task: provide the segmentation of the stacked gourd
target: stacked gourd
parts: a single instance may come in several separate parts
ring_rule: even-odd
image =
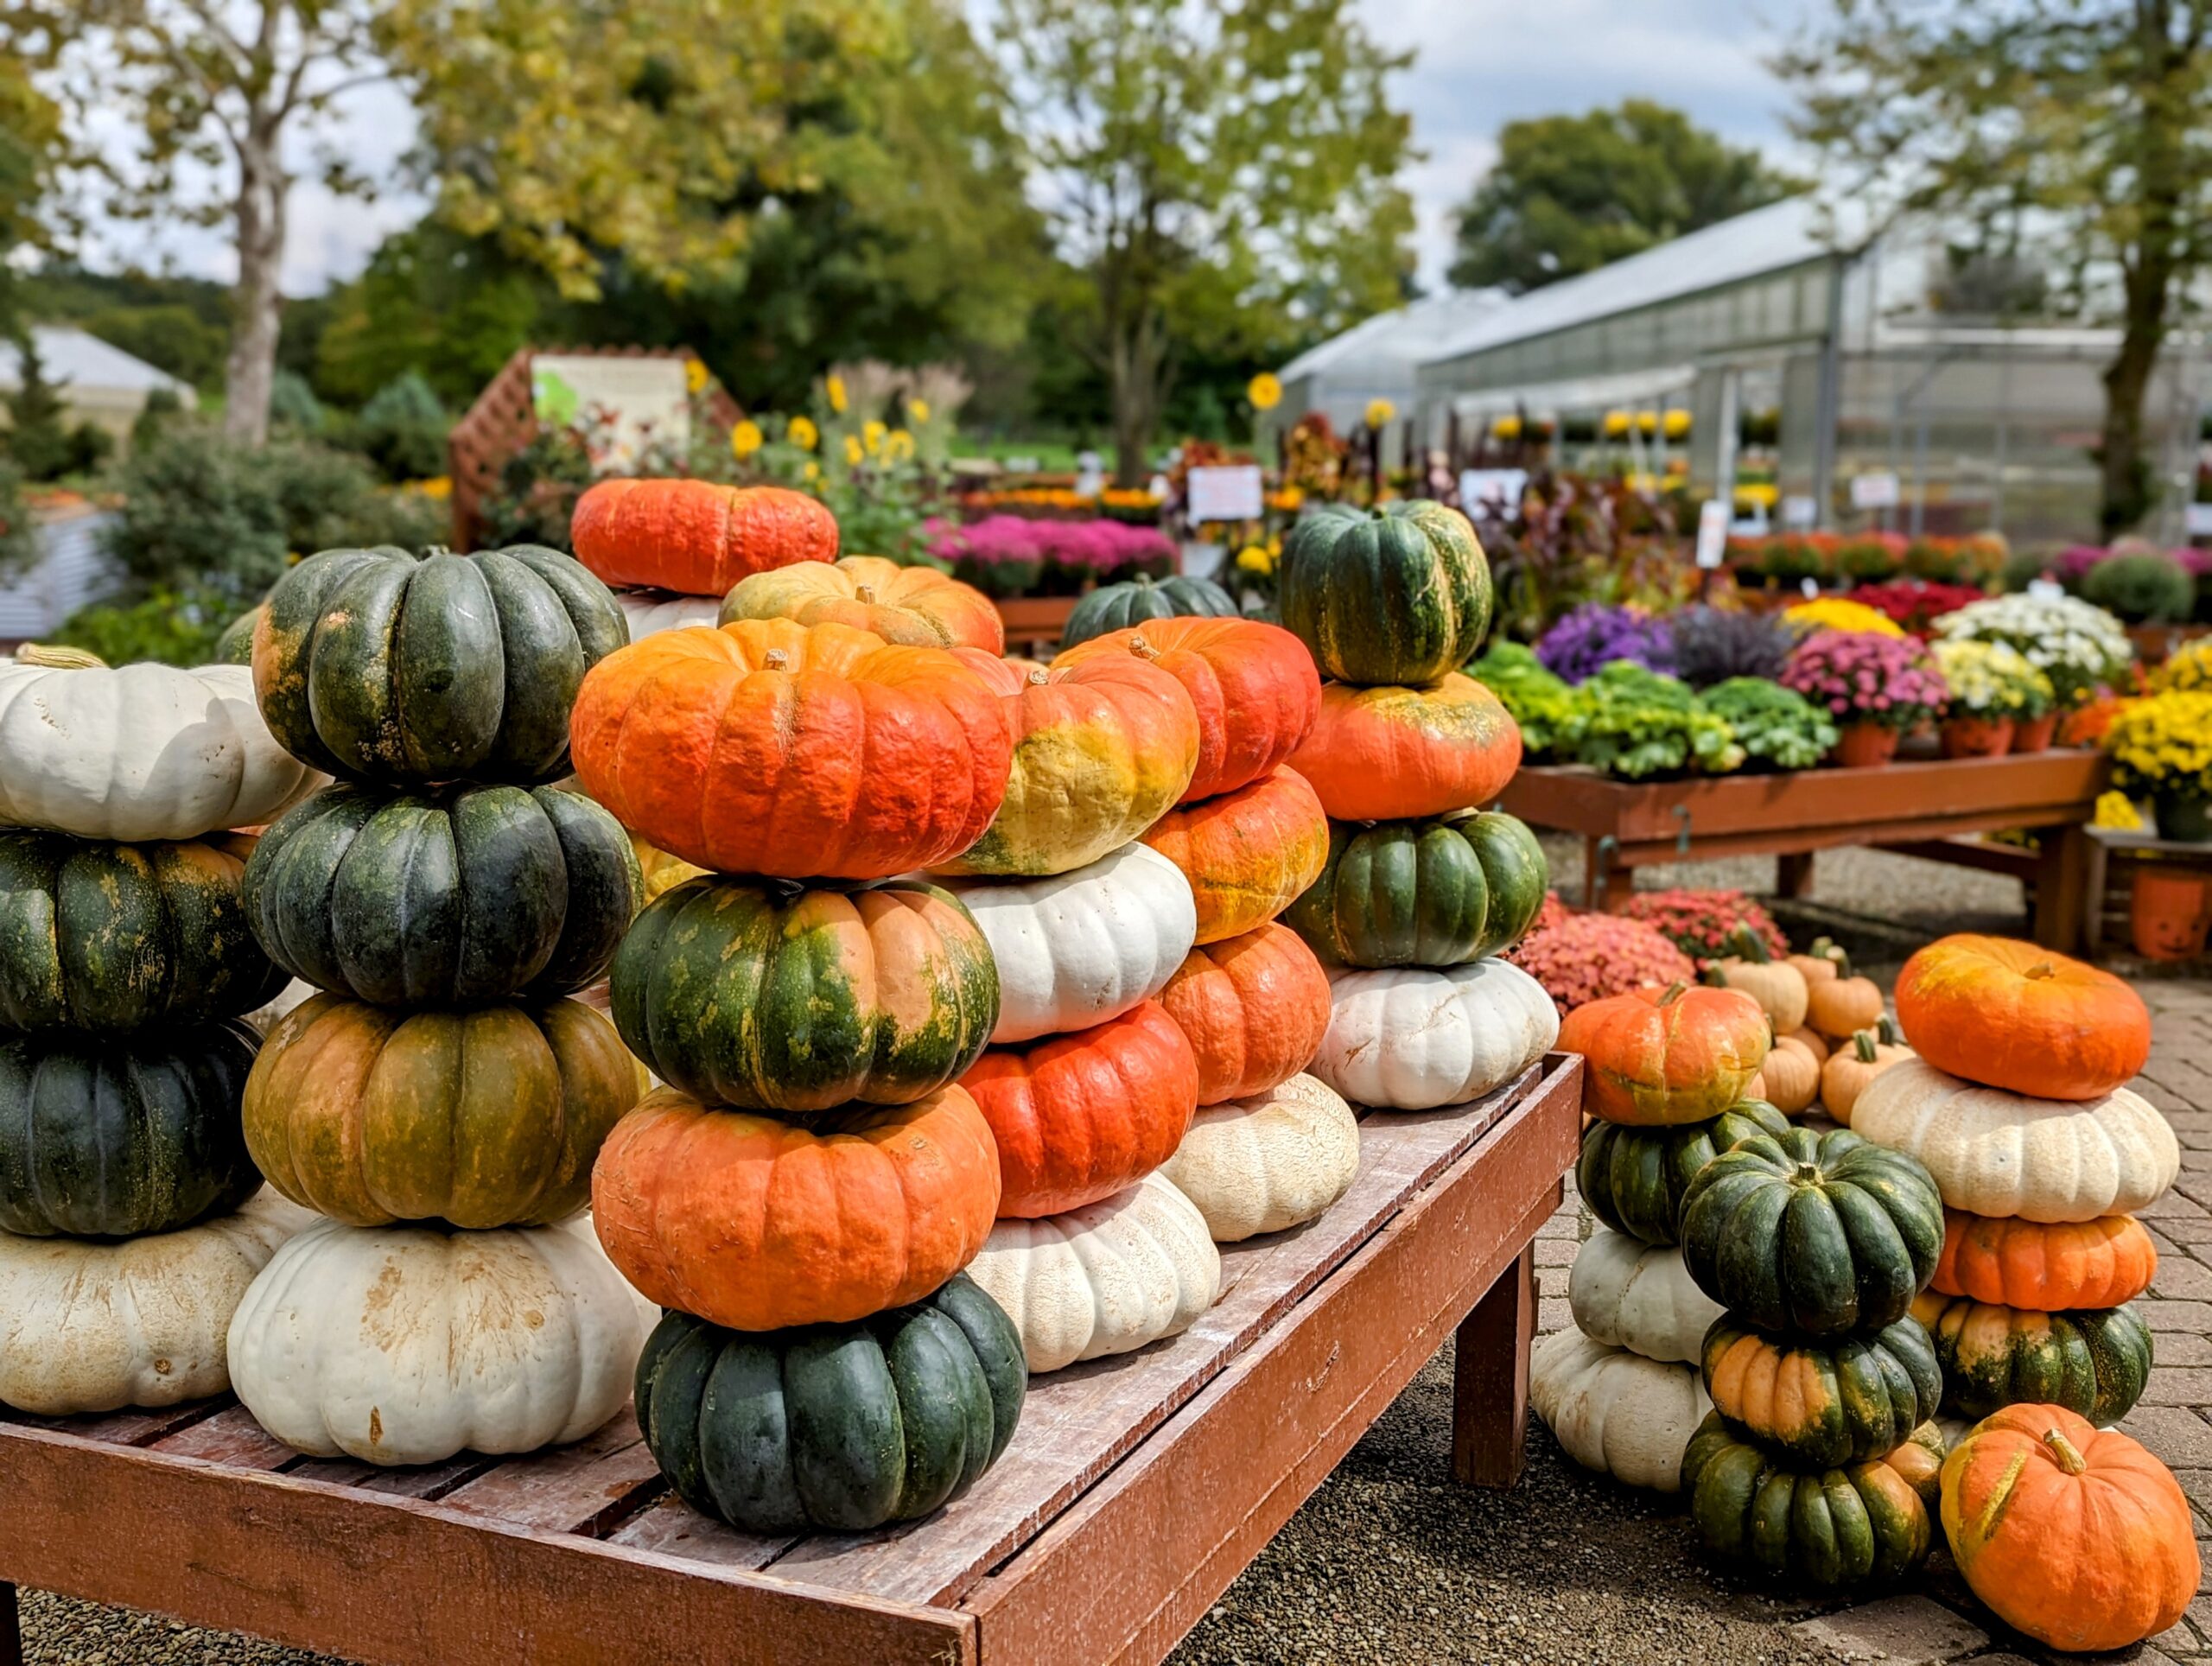
[[[580,495],[571,520],[571,544],[579,560],[611,588],[626,620],[632,642],[664,630],[716,623],[726,594],[743,579],[785,561],[830,562],[837,554],[839,533],[834,517],[817,499],[784,487],[728,486],[703,480],[611,479],[596,483]]]
[[[44,1415],[164,1406],[226,1388],[226,1331],[247,1284],[303,1217],[264,1197],[240,1130],[239,1099],[259,1039],[241,1020],[285,982],[245,930],[238,889],[251,838],[226,832],[279,814],[314,779],[273,741],[253,704],[250,672],[227,664],[183,670],[147,663],[114,670],[77,651],[29,648],[0,665],[0,1403]]]
[[[1334,1008],[1313,1069],[1328,1086],[1354,1103],[1418,1111],[1470,1101],[1510,1081],[1549,1048],[1557,1035],[1557,1008],[1535,979],[1496,956],[1527,931],[1546,893],[1545,861],[1529,830],[1509,817],[1473,813],[1510,780],[1522,755],[1518,729],[1493,694],[1460,671],[1489,630],[1493,599],[1486,559],[1465,517],[1435,502],[1415,500],[1365,512],[1328,506],[1303,519],[1286,539],[1280,584],[1281,615],[1326,677],[1314,727],[1290,759],[1328,816],[1326,848],[1288,918],[1331,971]]]
[[[526,546],[463,556],[387,550],[324,551],[297,564],[272,590],[255,633],[252,681],[270,732],[297,760],[339,778],[277,819],[252,853],[241,888],[246,921],[271,960],[321,990],[276,1022],[244,1086],[245,1146],[276,1191],[325,1217],[288,1242],[249,1288],[231,1324],[227,1355],[238,1397],[273,1436],[304,1452],[390,1466],[440,1461],[462,1450],[513,1453],[581,1438],[619,1411],[649,1319],[580,1222],[598,1145],[644,1090],[643,1074],[604,1017],[567,995],[598,977],[640,901],[640,877],[621,827],[588,799],[544,785],[567,773],[569,709],[588,670],[626,641],[625,620],[603,584],[565,555]]]

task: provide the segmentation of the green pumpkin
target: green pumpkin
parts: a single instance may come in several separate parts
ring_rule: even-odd
[[[616,954],[610,974],[611,1011],[625,1042],[663,1080],[707,1102],[786,1115],[830,1111],[855,1100],[889,1105],[915,1103],[962,1075],[981,1055],[997,1021],[1001,997],[995,962],[979,925],[953,894],[924,881],[895,881],[849,891],[809,890],[794,884],[710,877],[691,880],[662,895],[640,914]]]
[[[29,830],[0,829],[0,1028],[27,1032],[74,1029],[120,1037],[156,1027],[243,1015],[266,1003],[287,982],[250,932],[239,893],[250,840],[230,835],[188,843],[115,843]]]
[[[2015,1402],[2062,1405],[2100,1427],[2116,1421],[2130,1411],[2144,1392],[2153,1361],[2153,1337],[2133,1307],[2060,1313],[2037,1312],[1924,1292],[1913,1310],[1930,1334],[1943,1373],[1945,1411],[1977,1421]]]
[[[264,834],[245,871],[244,905],[254,932],[280,966],[318,987],[373,1003],[413,1007],[469,1006],[572,993],[600,977],[645,898],[644,883],[628,834],[605,809],[583,796],[550,787],[481,786],[401,794],[343,782],[321,790],[289,811]]]
[[[422,559],[392,549],[324,550],[290,569],[271,591],[252,660],[257,694],[272,734],[292,754],[325,772],[408,786],[461,780],[534,785],[567,774],[569,714],[586,671],[629,639],[626,619],[607,588],[574,559],[534,545],[460,556],[435,550]]]
[[[965,1493],[1002,1454],[1016,1427],[1027,1381],[1020,1335],[1001,1308],[963,1273],[920,1302],[853,1323],[750,1333],[727,1331],[670,1310],[646,1341],[636,1371],[635,1412],[649,1452],[679,1496],[694,1508],[751,1533],[794,1533],[813,1527],[857,1532],[925,1516]]]
[[[215,663],[251,665],[256,626],[265,610],[264,605],[257,605],[230,621],[220,633],[216,643],[213,658]]]
[[[1306,644],[1324,677],[1363,686],[1427,684],[1459,669],[1476,654],[1490,626],[1492,607],[1491,575],[1471,522],[1459,512],[1432,500],[1391,502],[1372,511],[1327,505],[1298,522],[1285,540],[1278,581],[1281,622]]]
[[[1685,1449],[1681,1476],[1691,1517],[1705,1548],[1736,1572],[1774,1577],[1795,1587],[1823,1589],[1893,1581],[1919,1565],[1933,1542],[1933,1523],[1923,1496],[1904,1472],[1877,1459],[1823,1470],[1789,1467],[1732,1434],[1716,1412],[1709,1414]]]
[[[29,1237],[123,1237],[170,1231],[234,1209],[259,1188],[263,1179],[248,1155],[240,1120],[241,1095],[260,1041],[253,1029],[237,1020],[225,1020],[129,1043],[80,1035],[0,1038],[0,1231]]]
[[[1241,613],[1236,600],[1211,580],[1178,575],[1156,582],[1142,575],[1134,580],[1100,587],[1077,601],[1062,636],[1063,649],[1100,635],[1158,619],[1183,616],[1236,618]]]
[[[1722,1316],[1704,1338],[1701,1362],[1704,1382],[1717,1411],[1732,1432],[1792,1464],[1819,1469],[1878,1457],[1897,1447],[1937,1415],[1943,1396],[1943,1376],[1928,1332],[1910,1316],[1876,1332],[1831,1340],[1768,1335]]]
[[[1785,1136],[1792,1126],[1780,1110],[1763,1101],[1744,1100],[1713,1119],[1676,1126],[1630,1127],[1598,1119],[1585,1132],[1575,1177],[1580,1193],[1604,1224],[1652,1245],[1676,1244],[1683,1200],[1691,1183],[1715,1155],[1756,1135]]]
[[[1508,814],[1467,811],[1433,818],[1368,823],[1331,822],[1328,860],[1317,880],[1283,916],[1324,963],[1361,968],[1451,967],[1501,952],[1520,940],[1541,907],[1548,882],[1548,864],[1539,843],[1526,824]]]
[[[1823,1135],[1795,1127],[1783,1135],[1758,1135],[1713,1158],[1692,1182],[1685,1197],[1681,1236],[1690,1277],[1713,1300],[1758,1329],[1827,1336],[1885,1326],[1903,1317],[1935,1270],[1944,1237],[1942,1207],[1935,1182],[1917,1160],[1840,1129]]]

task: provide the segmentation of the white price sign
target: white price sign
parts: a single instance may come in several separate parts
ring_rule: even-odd
[[[1460,509],[1471,518],[1508,518],[1517,512],[1527,485],[1529,472],[1521,468],[1464,469],[1459,479]]]
[[[1897,506],[1901,500],[1901,486],[1899,477],[1892,471],[1875,471],[1854,476],[1851,483],[1851,500],[1856,509],[1880,509]]]
[[[1191,468],[1186,475],[1186,518],[1193,523],[1257,520],[1263,513],[1262,470],[1256,465]]]
[[[690,443],[690,413],[685,364],[680,359],[540,353],[531,359],[533,413],[546,426],[561,429],[596,429],[606,452],[605,469],[616,470],[635,462],[648,446],[663,448],[682,457]]]
[[[1730,521],[1729,506],[1717,499],[1706,501],[1700,507],[1695,549],[1695,565],[1702,570],[1718,569],[1722,564]]]

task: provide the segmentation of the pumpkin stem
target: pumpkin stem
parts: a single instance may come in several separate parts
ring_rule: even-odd
[[[1132,635],[1128,644],[1133,655],[1149,660],[1156,660],[1159,657],[1159,650],[1148,642],[1141,633]]]
[[[1878,1021],[1874,1027],[1877,1037],[1883,1045],[1897,1046],[1903,1044],[1904,1037],[1894,1019],[1885,1012]]]
[[[2046,1431],[2043,1438],[2050,1449],[2059,1466],[2067,1475],[2078,1477],[2087,1472],[2088,1466],[2085,1458],[2060,1429],[2054,1428]]]
[[[2036,963],[2026,970],[2024,976],[2032,981],[2055,976],[2056,968],[2050,961],[2044,961]]]
[[[106,668],[107,662],[87,651],[68,645],[27,643],[19,645],[14,655],[15,663],[35,667],[54,669],[86,669]]]
[[[1810,951],[1815,957],[1829,960],[1836,967],[1839,976],[1847,977],[1852,975],[1851,962],[1847,951],[1827,937],[1823,936],[1816,939]]]
[[[765,668],[772,671],[783,671],[788,669],[789,656],[786,649],[774,648],[767,651],[765,659]]]
[[[1656,1005],[1662,1008],[1669,1007],[1679,1000],[1689,988],[1688,981],[1678,979],[1669,984]]]
[[[1748,925],[1739,925],[1731,936],[1730,942],[1738,957],[1755,964],[1771,963],[1771,953],[1763,938]]]
[[[1796,1181],[1808,1184],[1818,1183],[1824,1178],[1822,1172],[1817,1162],[1810,1160],[1802,1160],[1797,1164],[1792,1177]]]
[[[864,605],[873,605],[875,601],[875,592],[873,585],[862,584],[855,587],[855,600]]]
[[[1728,988],[1726,972],[1721,963],[1716,963],[1706,970],[1702,980],[1712,988]]]
[[[1876,1032],[1870,1030],[1861,1030],[1854,1033],[1853,1039],[1855,1055],[1859,1062],[1871,1065],[1878,1061],[1876,1048]]]
[[[1027,673],[1027,681],[1030,686],[1044,686],[1049,682],[1049,670],[1042,665],[1033,667]]]

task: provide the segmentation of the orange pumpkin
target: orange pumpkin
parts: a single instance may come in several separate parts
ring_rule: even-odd
[[[1330,980],[1310,948],[1290,928],[1271,922],[1245,934],[1194,949],[1157,998],[1192,1045],[1198,1065],[1198,1104],[1209,1106],[1265,1092],[1300,1072],[1317,1053],[1331,1018]]]
[[[1142,836],[1142,841],[1176,863],[1191,886],[1197,906],[1197,944],[1211,944],[1248,932],[1279,916],[1319,878],[1328,857],[1328,820],[1313,788],[1298,773],[1285,766],[1239,791],[1171,811]]]
[[[1190,1043],[1159,1002],[1149,999],[1120,1017],[1075,1033],[1048,1037],[1026,1047],[988,1050],[961,1080],[989,1123],[999,1153],[1001,1217],[1028,1219],[1063,1213],[1114,1195],[1166,1162],[1188,1131],[1197,1108],[1199,1070]]]
[[[1310,654],[1300,640],[1281,627],[1250,620],[1179,617],[1150,620],[1141,626],[1108,633],[1066,650],[1052,663],[1057,668],[1103,657],[1134,654],[1148,659],[1178,679],[1192,700],[1200,729],[1199,758],[1184,803],[1212,798],[1250,784],[1284,763],[1312,729],[1318,715],[1322,689]]]
[[[825,506],[805,493],[775,486],[734,486],[689,479],[612,479],[593,485],[579,498],[571,519],[571,544],[578,560],[608,585],[658,588],[692,595],[719,595],[750,575],[804,562],[829,563],[838,554],[838,526]]]
[[[1849,1128],[1858,1098],[1883,1071],[1916,1056],[1913,1049],[1903,1044],[1894,1022],[1883,1014],[1872,1026],[1840,1040],[1821,1066],[1820,1082],[1822,1106],[1838,1124]]]
[[[1920,948],[1906,963],[1895,989],[1898,1017],[1923,1057],[1940,1070],[1974,1082],[2045,1099],[2097,1099],[2129,1081],[2144,1067],[2151,1045],[2151,1019],[2143,1001],[2125,980],[2024,941],[1960,933]]]
[[[1847,956],[1841,948],[1830,944],[1820,957],[1834,969],[1832,976],[1808,976],[1806,1024],[1833,1042],[1840,1042],[1861,1030],[1874,1027],[1885,1013],[1885,1002],[1879,986],[1868,978],[1853,974]]]
[[[874,634],[833,624],[810,628],[785,620],[747,620],[715,630],[696,627],[658,633],[605,658],[587,675],[570,718],[574,761],[589,794],[661,850],[712,870],[790,877],[880,878],[944,861],[972,845],[991,823],[1005,792],[1013,742],[1007,705],[983,677],[947,651],[887,645]]]
[[[2164,1631],[2178,1621],[2196,1595],[2202,1571],[2189,1502],[2171,1472],[2133,1439],[2117,1432],[2101,1432],[2073,1412],[2049,1405],[2018,1404],[2004,1408],[1971,1430],[1951,1453],[1942,1469],[1941,1517],[1955,1561],[1974,1594],[2013,1628],[2061,1650],[2084,1652],[2120,1649]]]
[[[1767,1100],[1787,1116],[1796,1116],[1808,1109],[1818,1094],[1821,1067],[1820,1058],[1794,1034],[1783,1035],[1773,1041],[1753,1087],[1764,1089],[1750,1096]]]
[[[614,1265],[650,1301],[747,1332],[856,1319],[921,1299],[968,1263],[987,1239],[1000,1199],[999,1165],[989,1128],[968,1092],[953,1084],[912,1105],[866,1109],[804,1128],[746,1112],[704,1106],[674,1089],[658,1089],[620,1122],[601,1150],[591,1187],[595,1230]]]
[[[2129,1301],[2146,1290],[2155,1275],[2158,1255],[2148,1230],[2132,1217],[2116,1214],[2085,1222],[2048,1224],[2014,1218],[1988,1218],[1946,1209],[1946,1240],[1929,1287],[1941,1294],[2043,1312],[2108,1308]]]
[[[807,626],[834,622],[871,632],[892,643],[907,645],[977,648],[996,657],[1005,650],[1003,621],[995,604],[982,591],[927,566],[904,566],[877,556],[854,556],[830,563],[809,562],[753,575],[738,582],[723,601],[719,621],[725,625],[743,619],[786,618]]]
[[[1311,734],[1292,755],[1291,763],[1312,782],[1329,817],[1342,820],[1375,820],[1427,817],[1488,803],[1500,792],[1522,760],[1522,741],[1517,726],[1491,691],[1468,677],[1455,672],[1427,687],[1324,685],[1318,718]]]
[[[1568,1014],[1559,1032],[1557,1049],[1586,1055],[1584,1111],[1614,1122],[1630,1125],[1677,1125],[1715,1117],[1743,1096],[1767,1056],[1770,1029],[1765,1014],[1752,996],[1742,991],[1680,983],[1650,987],[1586,1003]]]

